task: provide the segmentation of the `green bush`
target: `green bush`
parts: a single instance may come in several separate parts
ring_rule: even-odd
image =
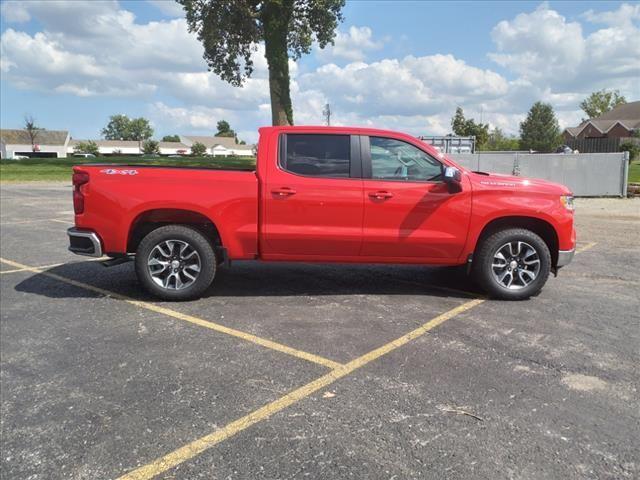
[[[149,155],[158,154],[160,153],[159,144],[157,141],[153,140],[146,140],[143,144],[142,146],[142,150],[145,155]]]
[[[74,148],[74,153],[79,153],[92,154],[98,157],[99,153],[99,148],[97,144],[93,141],[89,141],[87,142],[79,142]]]
[[[191,149],[191,155],[194,156],[202,156],[206,154],[207,149],[205,145],[199,142],[196,142],[192,144]]]
[[[626,141],[621,144],[619,148],[620,152],[629,151],[629,162],[640,159],[640,145],[634,142],[630,141]]]

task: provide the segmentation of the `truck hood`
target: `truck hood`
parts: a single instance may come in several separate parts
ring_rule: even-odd
[[[470,172],[469,176],[473,184],[477,184],[485,188],[494,188],[498,190],[521,190],[531,192],[536,192],[549,194],[568,195],[572,194],[571,190],[564,185],[540,179],[481,172]]]

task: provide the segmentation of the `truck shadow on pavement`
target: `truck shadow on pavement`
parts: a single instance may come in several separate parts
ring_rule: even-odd
[[[220,297],[283,297],[349,295],[425,295],[436,297],[469,298],[482,294],[462,269],[413,266],[382,265],[304,264],[237,262],[230,268],[220,267],[212,286],[204,293],[203,298]],[[75,262],[48,269],[48,273],[93,286],[137,300],[159,301],[144,290],[137,280],[132,263],[106,268],[94,262]],[[51,277],[45,274],[37,273],[15,285],[17,291],[45,296],[51,298],[98,298],[101,294]]]

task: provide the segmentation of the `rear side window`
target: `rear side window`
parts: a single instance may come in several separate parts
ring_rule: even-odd
[[[308,176],[348,178],[350,174],[350,135],[302,134],[287,134],[284,140],[284,155],[281,154],[280,162],[283,169],[292,173]]]

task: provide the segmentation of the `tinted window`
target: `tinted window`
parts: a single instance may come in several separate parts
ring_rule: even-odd
[[[408,143],[398,140],[380,137],[370,137],[372,172],[372,178],[379,179],[414,181],[437,181],[442,180],[442,164],[418,148]]]
[[[286,138],[286,153],[285,158],[281,160],[282,167],[286,170],[300,175],[330,177],[349,177],[350,171],[350,135],[298,134],[288,134]]]

